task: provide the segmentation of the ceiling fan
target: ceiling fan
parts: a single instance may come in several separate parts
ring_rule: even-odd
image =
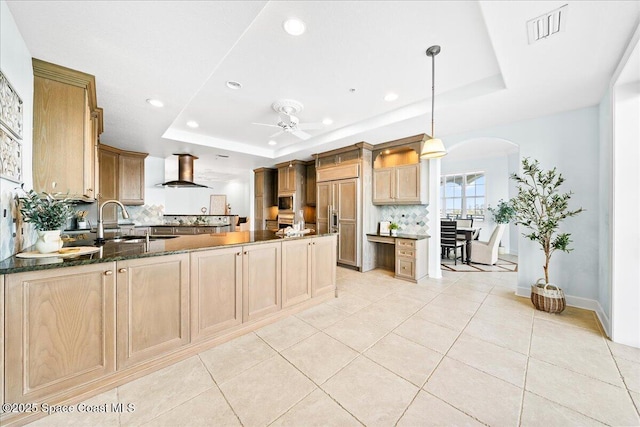
[[[279,128],[280,130],[276,133],[270,136],[271,139],[285,133],[289,133],[303,140],[311,139],[311,135],[303,131],[305,130],[320,129],[323,127],[322,123],[299,123],[298,117],[294,115],[301,111],[303,109],[303,105],[297,101],[289,99],[277,100],[272,105],[272,109],[280,114],[284,114],[288,119],[283,119],[280,115],[277,124],[253,123],[252,124]]]

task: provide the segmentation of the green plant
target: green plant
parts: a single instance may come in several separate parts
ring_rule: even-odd
[[[19,210],[25,222],[33,223],[36,230],[43,231],[60,229],[73,214],[72,203],[69,199],[63,199],[57,198],[53,195],[44,192],[40,195],[33,190],[29,190],[24,196],[18,198],[18,202]]]
[[[558,190],[560,186],[565,180],[561,173],[557,172],[556,168],[546,171],[541,169],[537,160],[531,161],[526,157],[522,161],[522,176],[512,173],[511,178],[517,182],[518,195],[510,201],[515,211],[516,224],[520,224],[530,229],[530,233],[523,233],[524,237],[540,244],[545,255],[544,273],[545,277],[545,283],[549,283],[549,264],[551,256],[557,249],[569,253],[572,249],[568,248],[571,242],[569,233],[558,233],[560,222],[569,217],[573,217],[583,211],[583,209],[569,210],[568,203],[573,193],[571,192],[560,194]]]
[[[496,208],[488,207],[488,211],[492,213],[494,222],[501,224],[507,224],[513,220],[516,216],[516,212],[514,208],[510,202],[505,202],[504,200],[500,199]]]
[[[390,222],[389,229],[392,230],[397,230],[399,227],[397,223],[392,222],[391,224]]]

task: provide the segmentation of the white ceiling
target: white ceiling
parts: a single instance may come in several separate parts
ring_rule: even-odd
[[[96,75],[98,102],[105,112],[105,129],[101,142],[166,158],[177,152],[187,152],[201,157],[195,164],[196,179],[228,180],[258,166],[266,166],[361,141],[374,144],[419,133],[430,133],[431,93],[431,60],[424,53],[429,45],[440,44],[443,50],[436,58],[436,136],[445,136],[596,104],[601,100],[614,70],[640,17],[640,2],[634,1],[386,1],[6,1],[33,57]],[[266,145],[275,128],[251,125],[255,122],[274,123],[279,119],[270,104],[281,98],[292,98],[305,105],[298,117],[302,123],[332,118],[334,124],[309,132],[313,138],[303,141],[287,133],[278,137],[276,147]],[[526,21],[569,3],[566,31],[529,46]],[[288,17],[301,18],[308,30],[298,38],[284,33],[282,23]],[[144,102],[149,98],[161,99],[166,106],[158,109]],[[226,80],[242,82],[242,90],[227,89]],[[382,100],[389,91],[400,96],[394,103]],[[185,126],[190,119],[201,125],[196,131]]]

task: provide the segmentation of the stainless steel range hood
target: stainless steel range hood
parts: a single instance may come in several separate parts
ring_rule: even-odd
[[[162,186],[176,188],[210,188],[207,186],[198,184],[193,182],[194,172],[193,165],[194,167],[194,160],[199,158],[190,154],[174,153],[174,155],[178,156],[178,180],[174,180],[163,183]]]

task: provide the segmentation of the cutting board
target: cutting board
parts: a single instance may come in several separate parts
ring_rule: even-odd
[[[44,253],[40,253],[36,251],[23,252],[16,255],[17,258],[48,258],[52,257],[63,258],[68,258],[88,254],[98,252],[101,248],[90,246],[78,246],[80,247],[68,248],[63,248],[62,251],[73,249],[79,249],[78,251],[61,253],[60,252]]]

